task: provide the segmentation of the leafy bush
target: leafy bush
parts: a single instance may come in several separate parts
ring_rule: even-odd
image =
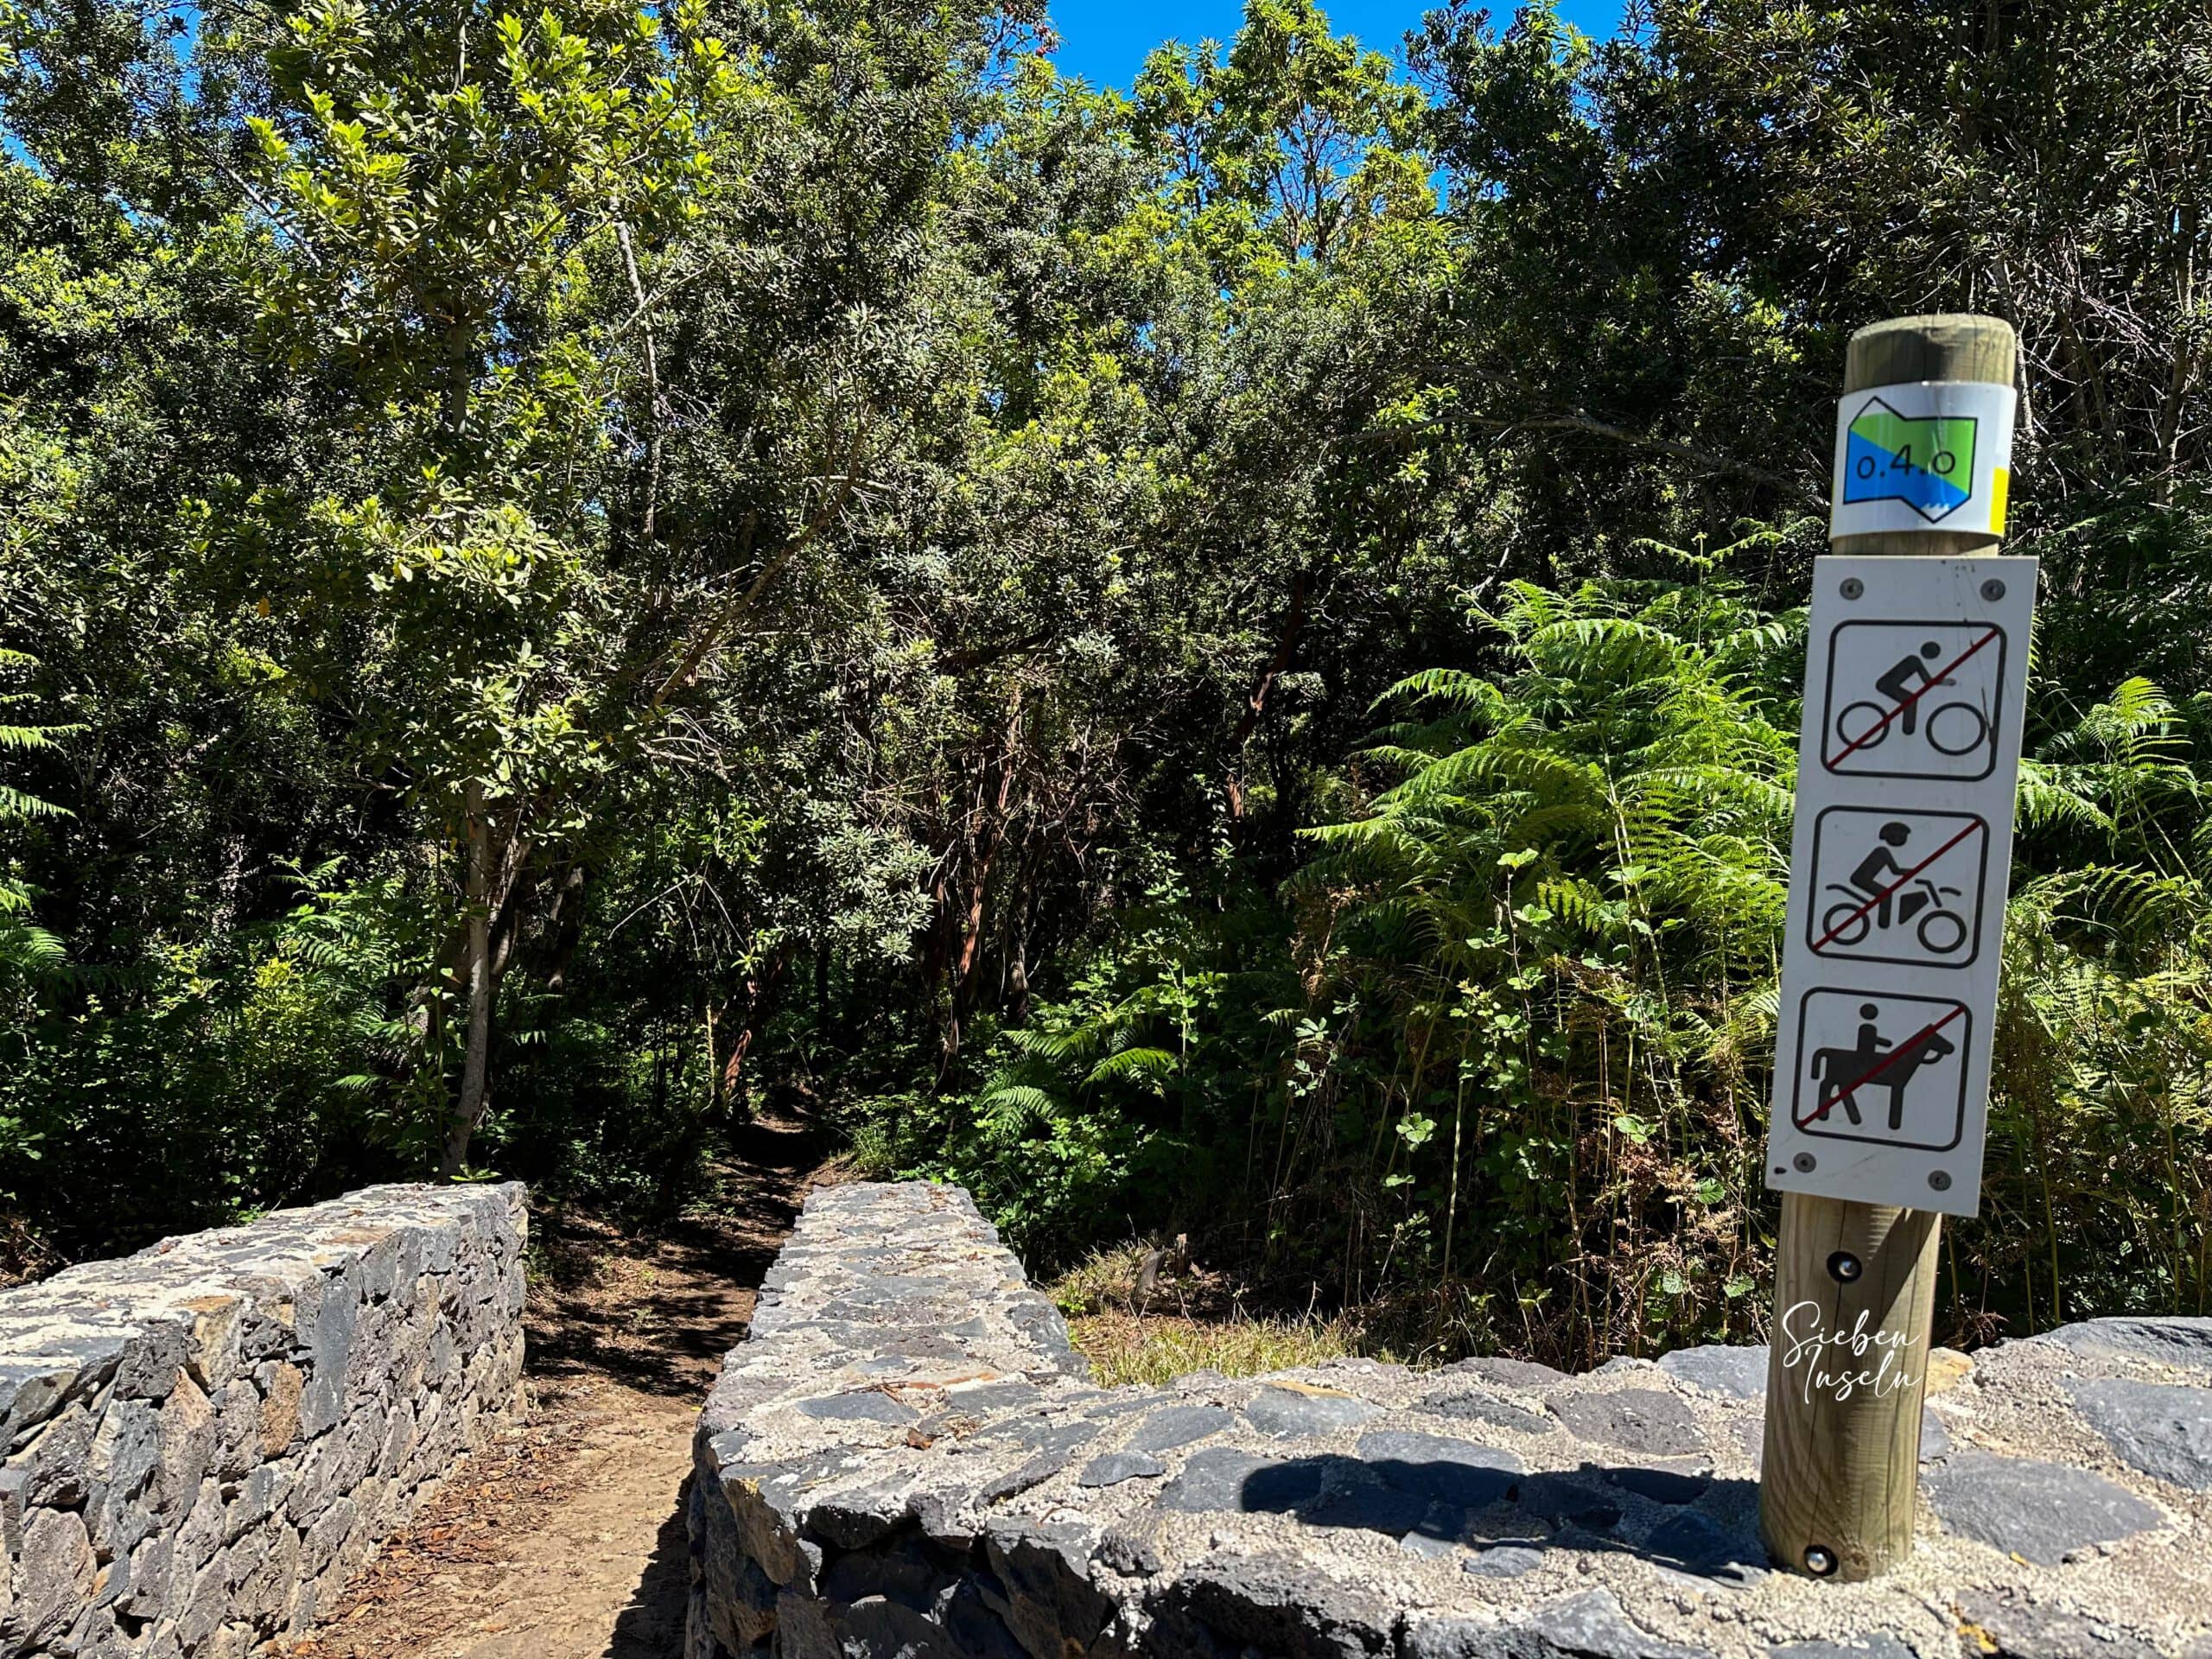
[[[998,1068],[972,1092],[941,1095],[920,1113],[921,1169],[968,1183],[1018,1238],[1065,1262],[1071,1246],[1175,1224],[1256,1250],[1285,1286],[1322,1285],[1345,1305],[1391,1307],[1415,1347],[1515,1347],[1567,1361],[1758,1333],[1773,1214],[1759,1179],[1792,804],[1802,615],[1767,613],[1727,569],[1756,543],[1684,560],[1688,578],[1602,579],[1564,592],[1519,582],[1478,620],[1500,640],[1507,671],[1423,671],[1389,694],[1415,716],[1385,728],[1353,776],[1393,778],[1351,817],[1312,832],[1316,855],[1286,884],[1296,931],[1239,938],[1181,894],[1132,918],[1071,987],[1000,1039]],[[2069,729],[2046,732],[2023,778],[2023,872],[2011,922],[1983,1218],[1953,1230],[1949,1333],[1972,1340],[2005,1319],[2041,1323],[2113,1307],[2195,1306],[2206,1297],[2208,956],[2212,928],[2183,714],[2145,682],[2129,682]],[[2114,1190],[2157,1196],[2115,1206]]]

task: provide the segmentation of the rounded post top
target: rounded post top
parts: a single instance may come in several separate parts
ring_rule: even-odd
[[[1928,380],[1992,382],[2007,385],[2014,384],[2018,340],[2012,324],[1999,318],[1973,314],[1931,314],[1886,320],[1857,330],[1849,342],[1843,391],[1848,392],[1880,385]]]

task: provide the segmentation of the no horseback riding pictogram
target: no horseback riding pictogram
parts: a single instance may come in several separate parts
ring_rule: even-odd
[[[1823,988],[1807,994],[1801,1006],[1793,1123],[1804,1135],[1942,1151],[1957,1146],[1963,1132],[1967,1071],[1962,1058],[1972,1039],[1972,1014],[1963,1003],[1944,999]]]

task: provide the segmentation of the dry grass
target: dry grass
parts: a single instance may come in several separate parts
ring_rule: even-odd
[[[1130,1309],[1142,1262],[1152,1246],[1145,1241],[1135,1240],[1122,1245],[1097,1251],[1046,1287],[1062,1313],[1073,1320],[1115,1308]],[[1173,1281],[1166,1288],[1173,1301],[1174,1287]]]
[[[1156,1282],[1146,1307],[1136,1307],[1136,1288],[1143,1262],[1153,1248],[1147,1241],[1135,1241],[1094,1254],[1046,1287],[1069,1321],[1071,1338],[1100,1384],[1159,1383],[1196,1370],[1216,1370],[1232,1376],[1249,1376],[1352,1355],[1388,1359],[1357,1321],[1348,1319],[1256,1317],[1241,1306],[1241,1294],[1226,1275],[1196,1267]]]
[[[1233,1376],[1249,1376],[1369,1351],[1357,1330],[1343,1320],[1280,1320],[1236,1314],[1224,1319],[1204,1319],[1173,1314],[1138,1315],[1122,1309],[1078,1317],[1071,1321],[1071,1334],[1100,1384],[1160,1383],[1195,1370],[1211,1370]]]

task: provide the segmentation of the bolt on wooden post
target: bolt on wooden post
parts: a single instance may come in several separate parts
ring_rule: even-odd
[[[1830,552],[1816,563],[1767,1180],[1783,1192],[1760,1497],[1761,1538],[1777,1565],[1818,1577],[1864,1580],[1899,1562],[1910,1549],[1942,1213],[1974,1213],[2036,562],[1997,556],[2009,486],[2016,342],[2009,324],[1978,315],[1937,315],[1879,322],[1853,337],[1839,416]]]

